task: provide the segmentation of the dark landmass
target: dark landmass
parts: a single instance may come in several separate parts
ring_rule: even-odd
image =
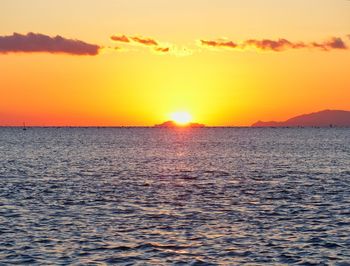
[[[278,122],[274,121],[267,122],[259,121],[253,124],[252,127],[350,127],[350,111],[334,110],[326,110],[318,112],[297,116],[282,122]]]
[[[204,128],[205,126],[204,124],[194,123],[190,123],[185,125],[181,125],[177,124],[173,121],[167,121],[161,124],[158,124],[153,127],[158,128],[177,128],[181,127],[192,128]]]

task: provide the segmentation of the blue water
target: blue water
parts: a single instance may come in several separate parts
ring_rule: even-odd
[[[239,265],[350,265],[350,129],[237,129],[231,128],[173,130],[169,129],[87,128],[31,128],[26,131],[16,128],[0,128],[0,265],[19,264],[50,265]]]

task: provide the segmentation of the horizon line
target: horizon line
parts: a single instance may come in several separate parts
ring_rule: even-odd
[[[23,128],[27,129],[34,128],[32,129],[39,128],[57,128],[55,129],[64,128],[78,128],[85,129],[89,128],[94,129],[109,129],[107,128],[116,129],[138,129],[136,128],[143,129],[162,129],[160,130],[167,129],[165,130],[188,129],[192,130],[195,129],[204,129],[227,128],[235,128],[239,129],[250,128],[256,129],[271,128],[269,129],[278,128],[284,128],[288,129],[295,128],[350,128],[350,126],[337,126],[335,125],[331,127],[329,126],[216,126],[194,127],[167,127],[145,126],[66,126],[68,125],[62,126],[56,126],[52,125],[48,126],[25,126],[25,127],[17,125],[9,125],[11,126],[0,125],[0,128],[6,128],[23,129]]]
[[[95,125],[24,125],[26,126],[20,125],[0,125],[0,128],[171,128],[169,129],[178,128],[190,128],[192,129],[197,127],[182,126],[174,127],[156,127],[155,125],[151,126],[133,125],[118,126],[118,125],[113,126]],[[225,128],[229,127],[236,128],[240,127],[243,128],[248,127],[252,127],[250,126],[233,126],[235,125],[227,126],[222,126],[218,125],[220,126],[205,126],[201,128]]]

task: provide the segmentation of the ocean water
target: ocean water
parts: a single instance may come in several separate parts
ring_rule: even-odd
[[[26,131],[16,128],[0,128],[0,265],[19,264],[42,265],[272,265],[350,265],[350,129],[264,129],[242,128],[168,129],[136,128],[31,128]]]

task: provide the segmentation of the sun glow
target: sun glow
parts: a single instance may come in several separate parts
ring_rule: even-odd
[[[173,121],[177,124],[181,125],[185,125],[191,122],[192,118],[192,117],[189,113],[185,112],[174,112],[176,113],[172,113],[170,116],[172,120]]]

